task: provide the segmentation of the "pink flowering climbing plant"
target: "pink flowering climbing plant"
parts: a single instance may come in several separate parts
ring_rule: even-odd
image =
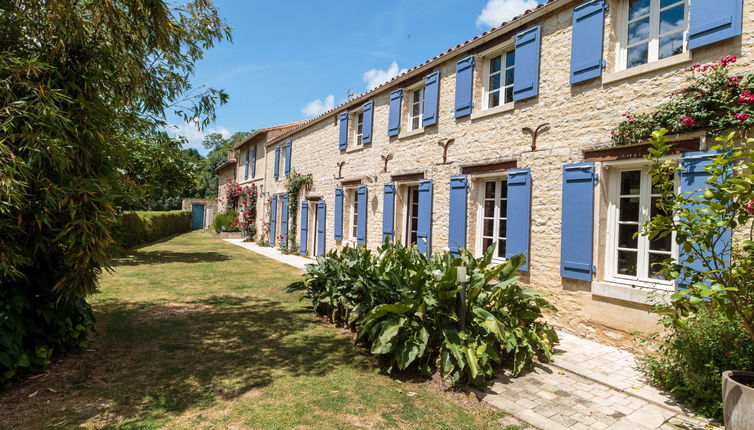
[[[252,183],[250,186],[246,186],[241,189],[241,195],[245,196],[239,213],[241,229],[244,234],[245,239],[248,241],[254,240],[256,234],[257,202],[258,190],[256,184]]]
[[[646,142],[654,130],[666,129],[669,134],[686,133],[703,129],[710,138],[726,134],[730,131],[754,126],[754,74],[743,76],[732,76],[732,67],[737,61],[736,56],[725,56],[716,62],[708,64],[696,64],[685,69],[688,74],[686,87],[670,93],[668,101],[660,105],[650,113],[626,113],[624,118],[612,132],[612,142],[617,145],[627,145]]]

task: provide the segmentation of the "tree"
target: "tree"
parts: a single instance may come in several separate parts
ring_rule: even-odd
[[[227,160],[227,153],[236,145],[253,133],[253,131],[249,132],[237,132],[225,139],[218,133],[208,134],[202,143],[203,147],[209,150],[206,159],[205,168],[201,176],[199,190],[201,197],[213,198],[217,197],[218,187],[218,176],[215,169]]]
[[[225,92],[209,88],[193,88],[189,81],[196,62],[217,42],[230,38],[230,28],[219,16],[212,0],[199,0],[171,3],[161,0],[12,0],[4,2],[0,25],[0,157],[0,311],[5,315],[0,327],[0,381],[8,378],[20,367],[42,368],[54,351],[84,343],[92,314],[84,299],[97,289],[97,278],[108,266],[117,206],[134,198],[133,193],[173,161],[166,159],[157,171],[143,157],[180,154],[163,135],[167,111],[205,126],[215,120],[215,105],[228,101]]]

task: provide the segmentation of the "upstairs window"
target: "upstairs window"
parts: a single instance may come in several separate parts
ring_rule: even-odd
[[[515,59],[515,51],[511,51],[494,56],[490,58],[486,61],[486,68],[487,76],[485,80],[486,84],[484,100],[485,105],[485,109],[493,108],[513,101],[513,91]]]
[[[355,124],[355,141],[357,145],[361,145],[363,142],[363,124],[364,114],[365,113],[361,112],[356,115]]]
[[[627,10],[625,14],[625,26],[622,32],[622,65],[627,69],[682,53],[686,50],[685,35],[688,29],[688,0],[628,0],[627,5]]]
[[[424,105],[424,86],[411,92],[409,110],[409,130],[416,130],[422,128],[422,121]]]

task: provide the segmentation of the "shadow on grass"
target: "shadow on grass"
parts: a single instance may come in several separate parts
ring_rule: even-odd
[[[185,252],[163,251],[130,251],[129,253],[116,260],[114,266],[128,266],[151,265],[171,263],[194,263],[217,262],[229,260],[229,256],[216,252]]]
[[[208,407],[219,400],[245,396],[267,386],[281,376],[323,375],[342,367],[372,368],[371,362],[359,354],[347,339],[337,336],[312,317],[309,311],[271,300],[252,297],[214,296],[209,298],[187,302],[156,305],[110,301],[97,309],[98,331],[91,349],[68,358],[53,372],[58,374],[44,385],[53,388],[55,392],[44,392],[34,400],[56,404],[54,409],[32,412],[28,392],[35,390],[36,381],[30,381],[1,401],[14,410],[6,410],[15,419],[32,419],[64,427],[76,427],[116,416],[144,419],[173,416],[193,407]]]

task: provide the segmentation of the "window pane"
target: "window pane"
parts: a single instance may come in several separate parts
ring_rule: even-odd
[[[683,53],[683,32],[679,32],[665,37],[660,38],[659,57],[660,59],[679,54]]]
[[[490,73],[494,73],[501,70],[501,56],[498,56],[491,59],[490,60]]]
[[[506,248],[506,241],[507,240],[503,239],[498,240],[497,256],[500,258],[505,258]]]
[[[643,41],[649,39],[649,31],[650,27],[649,22],[649,17],[648,17],[632,23],[628,25],[628,43],[629,45]]]
[[[649,249],[656,251],[660,251],[671,252],[671,235],[668,235],[660,239],[649,240]]]
[[[512,85],[514,82],[514,69],[509,69],[505,71],[505,85]]]
[[[507,224],[506,220],[500,218],[499,223],[499,228],[498,237],[501,238],[505,238],[506,236],[506,230]]]
[[[486,200],[484,203],[484,217],[486,217],[490,218],[494,217],[494,209],[495,204],[493,200]]]
[[[492,91],[500,88],[501,76],[500,74],[496,74],[491,76],[490,75],[488,91]]]
[[[487,250],[492,244],[493,243],[491,238],[483,238],[482,242],[483,248],[483,252]]]
[[[499,90],[489,94],[488,107],[491,108],[496,107],[500,105],[500,94]]]
[[[640,195],[641,171],[635,170],[633,171],[627,171],[621,172],[621,186],[620,191],[621,195]]]
[[[483,235],[486,236],[493,236],[494,228],[494,219],[490,218],[491,219],[484,219],[483,222]]]
[[[502,201],[500,205],[500,212],[499,216],[503,218],[507,218],[507,206],[506,201]]]
[[[494,182],[486,182],[485,185],[485,198],[490,199],[496,198],[495,197],[495,187],[496,183]]]
[[[649,13],[650,5],[650,0],[632,0],[629,4],[629,20],[633,20]]]
[[[500,182],[501,188],[501,198],[507,198],[507,182],[508,181],[504,180]]]
[[[618,273],[622,275],[632,276],[636,276],[637,253],[633,251],[618,251]]]
[[[685,26],[685,21],[684,16],[685,6],[681,3],[680,5],[663,11],[660,14],[660,34],[667,33],[676,30],[682,30]]]
[[[665,272],[663,267],[660,263],[666,259],[668,255],[649,253],[649,268],[648,272],[649,278],[663,280],[668,280],[667,274],[663,272]]]
[[[505,89],[505,103],[509,103],[509,102],[513,101],[513,87],[511,86]]]
[[[510,67],[514,66],[515,62],[515,51],[511,51],[506,54],[506,67]]]
[[[657,202],[659,201],[659,197],[654,197],[651,199],[651,203],[650,214],[651,218],[655,217],[656,215],[661,213],[664,215],[668,215],[667,211],[661,210],[661,209],[657,207]]]
[[[618,247],[625,248],[638,249],[638,237],[634,239],[634,235],[638,232],[638,225],[623,224],[619,226],[619,242]]]
[[[632,47],[627,50],[627,67],[629,68],[643,64],[646,64],[648,61],[648,43]]]
[[[674,4],[681,3],[681,4],[685,3],[685,0],[680,0],[682,1],[676,0],[661,0],[661,2],[660,7],[663,8]]]
[[[420,122],[420,118],[417,116],[412,119],[412,129],[417,129],[420,127],[419,120]]]
[[[620,198],[619,217],[620,221],[638,222],[639,218],[640,206],[640,199],[637,197],[632,197],[628,198]]]
[[[419,103],[421,100],[421,90],[418,90],[413,93],[413,103]]]

